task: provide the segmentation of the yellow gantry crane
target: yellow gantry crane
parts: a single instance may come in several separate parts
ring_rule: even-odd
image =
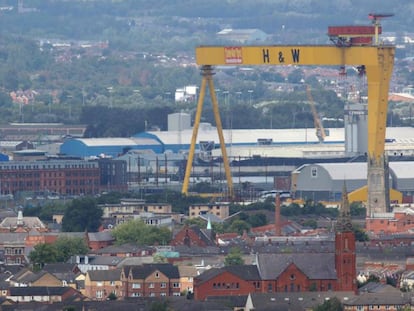
[[[384,45],[376,38],[381,29],[377,23],[371,26],[347,26],[329,27],[328,34],[336,45],[276,45],[254,46],[200,46],[196,48],[196,63],[201,66],[202,80],[191,142],[182,189],[182,194],[187,194],[202,110],[207,84],[209,89],[221,148],[229,195],[233,196],[233,186],[230,168],[223,136],[218,104],[213,83],[214,66],[256,66],[274,66],[287,65],[304,66],[308,65],[339,66],[343,69],[345,65],[356,66],[363,66],[367,78],[368,92],[368,186],[367,213],[385,211],[387,205],[386,198],[385,168],[386,160],[384,153],[386,123],[389,86],[394,64],[395,47],[391,45]],[[383,15],[369,14],[379,18]]]
[[[309,103],[310,103],[312,114],[314,122],[314,126],[316,130],[316,135],[320,143],[323,143],[327,135],[327,133],[323,126],[322,122],[317,112],[313,98],[311,91],[311,89],[309,85],[307,85],[306,90],[307,95]]]

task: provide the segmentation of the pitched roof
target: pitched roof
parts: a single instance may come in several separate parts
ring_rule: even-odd
[[[198,282],[201,283],[208,281],[217,276],[227,272],[247,281],[250,280],[261,280],[260,276],[259,271],[256,265],[234,265],[232,266],[228,266],[221,268],[213,268],[206,271],[197,277]]]
[[[296,265],[309,279],[336,279],[337,277],[335,269],[335,259],[333,253],[282,253],[280,254],[258,254],[257,263],[262,279],[267,280],[277,279],[282,272],[284,272],[287,267],[292,264]]]
[[[130,266],[124,267],[127,275],[130,270],[134,279],[144,279],[150,275],[152,273],[158,270],[159,271],[165,275],[170,279],[175,279],[173,278],[179,279],[180,275],[177,267],[171,264],[143,264],[145,265],[137,266]]]
[[[344,304],[351,305],[404,305],[410,303],[410,295],[404,294],[400,290],[388,285],[383,284],[373,292],[362,292],[360,289],[360,295],[349,301]]]
[[[185,227],[181,230],[191,230],[208,246],[215,246],[215,244],[209,236],[208,233],[208,231],[200,229],[197,225],[193,225],[189,227],[190,228]]]
[[[34,287],[10,287],[9,290],[9,295],[12,296],[42,296],[61,295],[65,294],[68,290],[74,290],[70,287],[63,287],[61,286],[57,287],[38,286]]]
[[[114,238],[111,232],[107,231],[104,231],[100,232],[88,232],[88,237],[89,241],[93,241],[97,242],[102,241],[113,241],[114,239]]]
[[[178,266],[180,277],[194,277],[198,275],[197,268],[194,266],[184,266],[182,265]]]
[[[77,266],[76,264],[72,263],[48,263],[47,265],[46,263],[42,269],[43,270],[53,274],[60,273],[74,272]]]
[[[118,281],[120,280],[121,270],[119,267],[118,269],[104,270],[90,270],[86,273],[88,274],[91,281]]]
[[[118,253],[118,254],[123,253],[136,253],[140,251],[152,250],[154,248],[146,246],[141,246],[134,244],[126,243],[128,244],[116,245],[112,245],[96,250],[93,251],[93,253],[97,254]]]

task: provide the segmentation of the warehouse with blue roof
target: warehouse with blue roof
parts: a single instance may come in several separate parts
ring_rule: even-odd
[[[83,158],[98,157],[106,156],[104,157],[117,157],[131,150],[152,150],[156,153],[163,153],[164,151],[163,144],[157,138],[133,137],[131,138],[78,138],[66,140],[60,147],[60,153],[63,155]]]

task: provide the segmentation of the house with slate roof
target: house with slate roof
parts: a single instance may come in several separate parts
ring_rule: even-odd
[[[180,296],[181,289],[180,284],[180,276],[178,267],[171,264],[146,264],[139,266],[124,266],[121,273],[121,279],[123,286],[123,290],[122,297],[157,297],[176,296]]]
[[[188,247],[197,246],[202,247],[213,246],[217,246],[212,236],[212,229],[201,229],[195,225],[191,226],[185,226],[179,231],[175,233],[169,245],[176,246],[183,245]]]
[[[94,270],[86,272],[85,285],[85,296],[92,300],[105,301],[112,292],[116,297],[120,297],[122,290],[121,273],[121,269],[120,269],[106,270]]]
[[[389,285],[372,282],[359,289],[359,295],[354,297],[353,298],[343,302],[344,311],[366,311],[375,310],[384,311],[411,310],[411,293],[402,293],[399,289]]]
[[[16,302],[29,302],[33,301],[46,303],[63,302],[69,300],[80,299],[84,297],[74,289],[70,287],[64,287],[60,286],[56,287],[43,286],[41,287],[10,287],[9,293],[6,298]]]
[[[43,271],[47,271],[49,273],[53,275],[62,282],[62,286],[68,286],[72,287],[76,289],[79,289],[77,285],[76,279],[79,274],[80,274],[80,270],[77,266],[76,264],[70,263],[48,263],[50,264],[45,264],[42,269]]]
[[[62,286],[62,282],[56,277],[52,274],[46,271],[40,271],[36,273],[28,269],[24,268],[16,274],[10,278],[10,286],[16,287],[27,287],[50,286]]]
[[[88,254],[95,255],[107,256],[128,257],[141,257],[152,256],[156,251],[155,247],[145,246],[140,246],[136,244],[130,243],[119,245],[112,245],[102,248],[95,250],[91,250]]]
[[[95,250],[110,246],[114,243],[115,239],[109,231],[103,231],[101,232],[88,232],[87,237],[87,243],[88,245],[91,250]]]

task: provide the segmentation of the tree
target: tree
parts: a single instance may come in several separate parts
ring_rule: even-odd
[[[323,304],[318,306],[312,310],[316,311],[342,311],[343,309],[343,307],[341,303],[338,298],[334,297],[327,300],[325,300]]]
[[[33,250],[29,253],[29,258],[34,267],[41,269],[47,263],[53,263],[58,261],[58,252],[56,248],[53,244],[49,244],[43,243],[35,246]]]
[[[237,247],[233,247],[225,258],[224,264],[226,265],[224,266],[239,265],[243,265],[244,263],[244,259],[243,261],[241,250]]]
[[[151,226],[144,223],[144,221],[137,219],[118,225],[112,232],[117,244],[134,243],[141,245],[145,245],[164,244],[162,245],[168,244],[171,239],[172,232],[168,228],[162,227]]]
[[[45,263],[66,262],[72,255],[86,254],[89,250],[85,242],[82,238],[60,237],[53,243],[49,244],[44,243],[36,245],[29,255],[29,258],[35,268],[42,268]]]
[[[243,234],[244,231],[249,231],[250,227],[249,223],[246,223],[248,222],[242,220],[236,219],[231,224],[228,230],[231,232],[236,232],[240,235]]]
[[[85,198],[73,200],[69,205],[66,210],[62,222],[62,230],[66,232],[81,232],[86,230],[90,232],[96,232],[101,224],[101,219],[103,212],[98,206],[94,198],[90,197]]]
[[[57,262],[66,262],[71,256],[76,255],[82,255],[86,254],[89,250],[88,246],[83,238],[71,237],[59,237],[54,244],[57,251]]]
[[[369,239],[368,235],[367,234],[363,229],[359,227],[354,225],[353,228],[354,233],[355,235],[355,239],[360,242],[368,241]]]
[[[116,295],[114,292],[111,292],[107,297],[107,299],[112,301],[113,300],[117,300],[117,296]]]

